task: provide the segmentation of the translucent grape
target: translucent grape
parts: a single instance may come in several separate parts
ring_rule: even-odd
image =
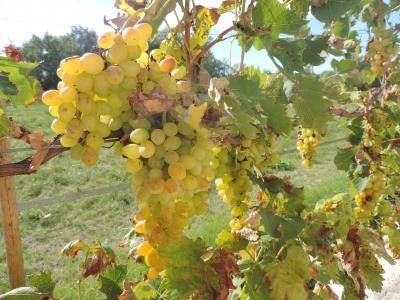
[[[103,70],[104,66],[104,62],[102,57],[100,55],[93,53],[85,53],[80,59],[82,68],[85,72],[90,74],[95,75],[99,73]]]
[[[130,159],[138,159],[140,156],[141,155],[139,151],[139,145],[135,144],[129,144],[125,146],[124,146],[122,150],[122,154]]]
[[[144,142],[149,139],[149,134],[148,130],[142,128],[138,128],[134,130],[133,130],[131,134],[130,135],[130,140],[134,143],[140,144],[140,143]]]

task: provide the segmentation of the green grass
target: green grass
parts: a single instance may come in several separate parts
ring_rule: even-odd
[[[66,243],[75,239],[82,239],[88,242],[99,240],[104,244],[115,249],[119,259],[124,262],[127,250],[118,248],[118,244],[130,227],[130,220],[135,209],[132,193],[128,190],[102,195],[56,205],[22,211],[19,217],[26,273],[28,275],[40,270],[51,269],[58,284],[56,290],[56,296],[67,296],[76,300],[78,291],[77,281],[81,271],[81,258],[73,259],[59,257],[59,252]],[[113,156],[111,151],[104,150],[97,165],[90,168],[70,159],[68,153],[64,153],[42,166],[38,173],[28,176],[15,176],[18,202],[26,202],[43,198],[118,184],[128,180],[123,170],[123,160]],[[295,168],[287,171],[277,171],[278,175],[288,176],[298,185],[305,185],[307,200],[311,204],[323,198],[327,198],[346,189],[346,179],[345,174],[336,170],[333,163],[335,148],[346,144],[344,142],[333,145],[319,147],[314,168],[310,170],[302,169],[298,153],[283,154],[281,159]],[[194,219],[186,234],[191,237],[202,237],[208,245],[212,244],[220,229],[228,229],[229,214],[226,206],[214,195],[210,200],[210,211]],[[19,124],[28,125],[30,129],[42,130],[48,139],[52,136],[49,129],[51,118],[42,104],[34,104],[25,110],[9,108],[9,112]],[[7,265],[5,260],[4,243],[1,232],[0,237],[0,292],[8,291]],[[82,299],[104,299],[96,290],[96,284],[93,278],[81,283]],[[295,145],[295,134],[280,140],[279,149],[293,149]],[[144,269],[130,260],[129,269],[131,279],[140,276]],[[321,142],[338,138],[346,134],[345,129],[329,131],[327,136],[323,138]],[[31,153],[17,153],[14,157],[14,161],[20,160]],[[12,147],[27,147],[21,141],[12,141]]]

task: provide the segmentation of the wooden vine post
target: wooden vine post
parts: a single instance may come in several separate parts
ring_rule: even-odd
[[[12,177],[8,176],[6,177],[0,177],[0,195],[2,214],[3,227],[6,252],[6,257],[8,266],[9,282],[10,286],[12,289],[26,285],[25,283],[24,267],[22,249],[19,227],[18,211],[16,199],[16,191],[14,182]],[[11,163],[11,153],[0,152],[0,165]],[[0,139],[0,150],[6,150],[9,148],[9,144],[8,137],[4,137]]]

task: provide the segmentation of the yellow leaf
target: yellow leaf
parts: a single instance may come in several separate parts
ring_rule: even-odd
[[[200,129],[200,124],[203,117],[207,109],[207,104],[205,101],[204,103],[198,106],[193,105],[193,104],[189,107],[188,112],[187,119],[187,123],[195,129],[198,130]]]

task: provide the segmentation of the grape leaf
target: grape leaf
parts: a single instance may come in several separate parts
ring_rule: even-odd
[[[123,282],[127,274],[127,265],[115,265],[108,268],[103,274],[99,276],[98,280],[99,286],[100,291],[104,293],[107,297],[107,299],[115,299],[122,293],[123,289]]]
[[[152,1],[149,7],[147,7],[145,12],[146,20],[152,27],[153,31],[152,30],[152,35],[153,37],[158,34],[158,29],[163,21],[165,20],[167,15],[173,11],[176,7],[177,1],[175,0],[154,0],[156,1]]]
[[[0,73],[8,74],[8,78],[9,82],[13,84],[18,92],[16,93],[6,94],[7,98],[14,103],[27,105],[33,102],[36,92],[38,85],[37,81],[32,78],[28,73],[37,65],[33,63],[21,62],[17,62],[9,58],[4,57],[0,57]],[[2,89],[2,93],[4,93],[6,89]]]
[[[347,38],[349,34],[350,26],[349,22],[349,18],[346,16],[335,21],[333,32],[335,36],[341,37],[343,38]]]
[[[298,77],[297,84],[293,90],[292,88],[293,96],[293,104],[301,125],[306,128],[313,128],[322,133],[326,131],[327,123],[330,118],[327,111],[330,102],[325,97],[324,88],[324,84],[313,77],[309,76],[305,76],[303,77]]]
[[[252,15],[254,25],[258,28],[264,29],[271,37],[276,38],[282,33],[287,34],[294,34],[298,31],[300,27],[308,22],[301,18],[293,11],[287,9],[285,4],[281,3],[277,0],[262,0],[257,3],[253,10]]]
[[[338,170],[348,171],[350,167],[350,166],[354,161],[355,156],[358,151],[359,147],[351,147],[349,148],[343,149],[339,149],[334,159],[334,162]]]
[[[155,289],[151,286],[150,286],[148,282],[140,282],[134,287],[133,291],[138,300],[152,299],[156,299],[157,295],[157,293]]]
[[[38,272],[30,276],[29,277],[29,283],[31,286],[36,288],[38,292],[47,294],[51,295],[53,292],[56,284],[53,280],[52,277],[52,273],[49,269],[49,271],[44,271]]]
[[[357,0],[329,0],[326,4],[320,7],[312,6],[311,13],[320,21],[326,23],[331,22],[337,20],[348,11],[357,5],[360,2]]]
[[[288,38],[286,39],[280,39],[273,44],[269,52],[270,54],[279,60],[285,70],[290,73],[294,71],[302,72],[304,64],[303,59],[303,53],[306,47],[306,43],[304,39],[296,39]]]
[[[328,41],[329,37],[321,35],[322,36],[312,37],[314,38],[305,39],[306,45],[306,46],[303,53],[303,60],[304,64],[309,64],[315,66],[321,65],[321,64],[325,62],[325,58],[320,56],[320,54],[323,50],[327,50],[328,46]]]
[[[2,137],[10,134],[12,126],[11,127],[11,123],[7,117],[2,109],[0,107],[0,138]]]

